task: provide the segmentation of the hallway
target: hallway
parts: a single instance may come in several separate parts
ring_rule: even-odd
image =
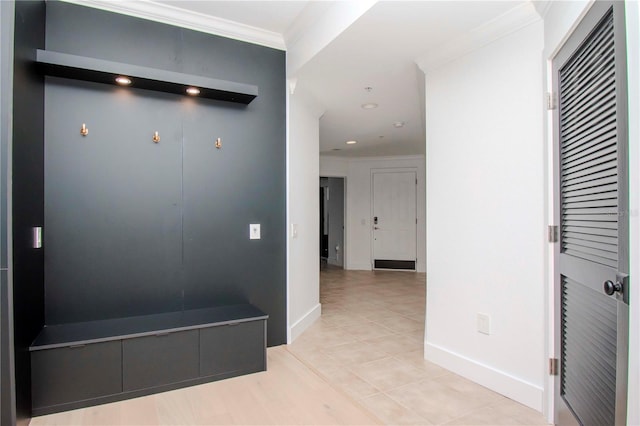
[[[288,347],[300,360],[339,390],[352,397],[386,424],[510,425],[542,425],[547,423],[539,413],[463,378],[423,359],[425,300],[425,274],[387,271],[350,271],[329,267],[322,270],[320,279],[322,314],[320,320]]]

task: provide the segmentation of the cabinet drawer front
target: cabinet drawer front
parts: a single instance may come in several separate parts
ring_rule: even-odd
[[[122,392],[122,354],[120,341],[112,341],[81,346],[35,351],[31,353],[32,377],[32,403],[34,408],[39,408],[98,397],[116,394]]]
[[[123,340],[123,387],[125,391],[149,388],[196,378],[198,374],[198,329],[161,335]]]
[[[262,371],[266,370],[266,361],[265,320],[240,323],[235,325],[218,326],[200,329],[200,375],[204,377],[237,372],[244,373]]]

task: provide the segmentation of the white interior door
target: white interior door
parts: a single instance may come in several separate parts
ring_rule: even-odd
[[[405,269],[415,269],[416,255],[416,187],[417,183],[415,171],[381,171],[372,173],[373,201],[372,227],[374,268]]]

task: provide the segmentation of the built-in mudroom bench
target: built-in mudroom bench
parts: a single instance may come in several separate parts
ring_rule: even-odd
[[[252,305],[246,304],[141,316],[48,326],[44,327],[31,346],[32,390],[33,415],[40,415],[99,404],[266,370],[266,329],[267,315]]]
[[[11,2],[14,26],[2,25],[2,41],[12,36],[14,46],[6,64],[14,64],[7,80],[12,118],[9,123],[12,180],[10,202],[11,212],[10,306],[1,308],[11,321],[2,323],[10,332],[8,369],[15,402],[8,401],[10,424],[28,424],[31,417],[129,399],[266,370],[266,348],[287,343],[287,114],[286,53],[282,50],[69,2],[40,0]],[[3,383],[1,402],[11,398]]]

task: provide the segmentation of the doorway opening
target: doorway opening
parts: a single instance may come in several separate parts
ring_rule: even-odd
[[[340,177],[320,177],[320,189],[319,193],[320,199],[320,265],[323,266],[329,265],[343,269],[345,265],[345,235],[344,237],[345,214],[344,210],[345,204],[345,193],[344,178]]]

